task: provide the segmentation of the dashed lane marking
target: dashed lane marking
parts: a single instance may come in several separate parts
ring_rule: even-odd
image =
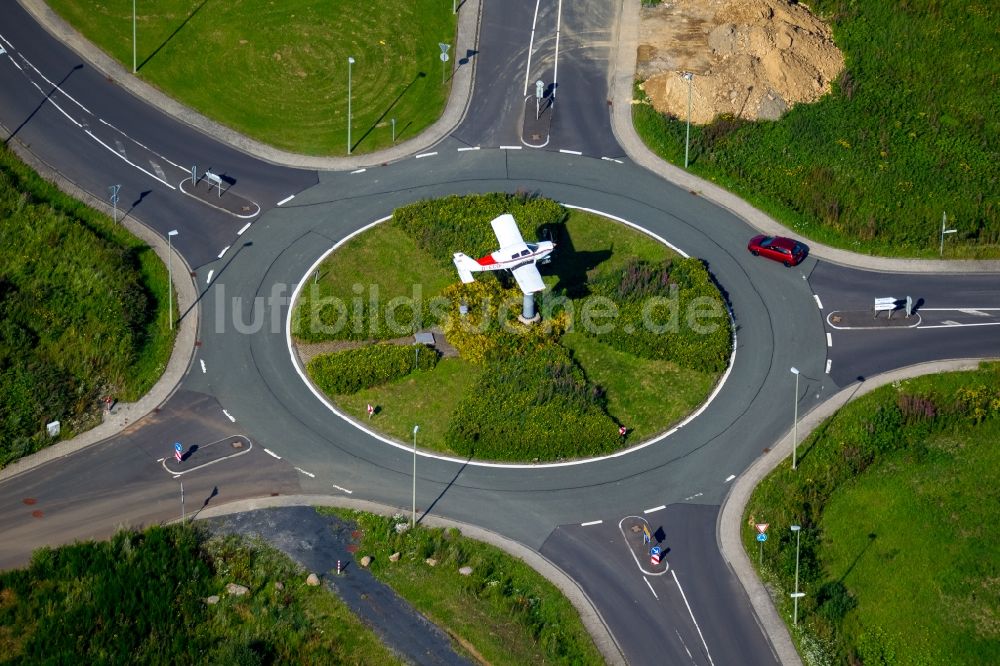
[[[461,147],[457,149],[458,152],[471,151],[476,151],[480,150],[480,146],[476,146],[472,147]]]
[[[658,596],[652,586],[648,578],[644,577],[643,578],[654,597],[658,600]]]
[[[347,489],[343,487],[339,486],[335,484],[332,484],[332,487],[348,494],[353,494],[353,491]]]
[[[311,478],[315,478],[315,474],[309,472],[299,467],[295,467],[296,470],[305,475],[310,477]]]
[[[736,478],[734,474],[730,474],[725,480],[726,484]]]
[[[269,455],[279,460],[281,460],[281,456],[278,455],[270,450],[266,448],[262,449]]]
[[[240,236],[253,224],[251,222],[247,222],[237,233],[237,235]]]
[[[819,309],[823,309],[823,306],[820,299],[818,295],[814,294],[814,298],[816,302]]]
[[[643,513],[646,514],[652,513],[666,508],[665,505],[661,505],[656,507],[644,510]]]
[[[226,253],[231,246],[228,245],[222,249],[218,255],[218,258],[221,259]]]
[[[581,523],[581,527],[591,526],[596,525],[602,524],[604,520],[594,520],[596,521],[592,521]]]
[[[423,153],[415,155],[415,159],[420,159],[426,157],[435,156],[438,154],[436,151],[434,152]]]
[[[230,421],[235,423],[236,419],[231,415],[229,413],[227,410],[223,409],[224,414]]]
[[[202,359],[200,359],[200,364],[203,374],[208,372],[207,371],[205,361]]]
[[[280,206],[281,206],[295,198],[295,195],[293,194],[280,201],[275,205]]]

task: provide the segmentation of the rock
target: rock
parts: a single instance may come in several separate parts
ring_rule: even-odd
[[[315,573],[310,573],[307,577],[306,584],[310,586],[317,586],[321,583],[318,577]]]
[[[464,566],[459,569],[459,573],[464,576],[468,576],[472,574],[473,570],[472,567],[466,566]]]
[[[275,581],[274,585],[275,589],[279,591],[283,591],[285,587],[283,583],[279,581]]]
[[[211,595],[204,600],[206,604],[210,605],[214,605],[218,603],[221,598],[217,595]]]
[[[425,561],[426,564],[433,567],[437,565],[438,561],[434,558],[433,558],[428,557]]]
[[[391,562],[395,562],[399,561],[401,554],[398,552],[396,552],[391,555],[390,554],[389,561]]]
[[[226,590],[230,595],[237,596],[243,596],[249,592],[249,588],[238,584],[232,583],[228,583],[226,586]]]
[[[360,561],[361,566],[366,568],[370,565],[372,561],[372,557],[367,555],[363,557],[362,557]]]

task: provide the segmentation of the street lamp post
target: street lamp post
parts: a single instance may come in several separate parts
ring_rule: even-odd
[[[348,56],[348,96],[347,137],[347,152],[350,156],[352,147],[351,144],[351,78],[352,66],[355,62],[355,58]]]
[[[411,523],[411,527],[415,529],[415,510],[416,504],[415,499],[416,477],[416,438],[419,426],[415,425],[413,429],[413,480],[412,503]]]
[[[173,329],[172,298],[172,242],[171,244],[172,237],[178,234],[178,230],[172,230],[167,233],[168,243],[168,252],[167,256],[168,272],[168,295],[169,323],[170,329]]]
[[[133,0],[133,44],[133,74],[137,73],[136,41],[136,0]]]
[[[690,125],[691,121],[692,86],[693,73],[689,72],[684,72],[682,76],[688,82],[688,106],[685,150],[685,161],[684,166],[686,170],[688,168],[689,160]]]
[[[793,402],[794,406],[793,429],[793,458],[792,469],[795,470],[797,466],[797,413],[797,409],[799,390],[799,378],[800,372],[796,367],[791,367],[790,370],[795,376],[795,394]]]
[[[793,599],[794,608],[793,613],[793,626],[797,626],[797,615],[798,599],[804,596],[804,593],[799,593],[799,551],[801,526],[797,525],[791,525],[790,527],[792,531],[796,533],[796,558],[795,581],[795,592],[791,596]]]

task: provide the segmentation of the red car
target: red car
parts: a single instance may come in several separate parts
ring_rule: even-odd
[[[784,237],[759,235],[752,238],[748,244],[748,250],[755,256],[763,256],[773,260],[781,262],[787,267],[798,265],[807,256],[808,248],[803,243]]]

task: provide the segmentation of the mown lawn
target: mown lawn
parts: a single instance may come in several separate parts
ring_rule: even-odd
[[[227,3],[203,0],[162,0],[137,3],[137,75],[186,105],[253,138],[282,149],[313,155],[343,155],[347,153],[348,56],[356,60],[351,69],[351,152],[370,152],[392,145],[392,119],[396,119],[396,141],[412,138],[440,117],[450,86],[450,79],[443,84],[439,42],[454,45],[456,22],[450,3],[433,0],[388,0],[366,8],[348,0],[241,0]],[[133,3],[128,0],[52,0],[48,3],[80,32],[131,71],[133,62],[132,21]]]
[[[846,55],[846,69],[829,95],[813,105],[798,105],[777,122],[755,122],[724,117],[705,127],[691,127],[691,171],[732,190],[780,220],[798,234],[853,251],[892,256],[938,257],[942,212],[957,233],[945,239],[945,258],[1000,257],[1000,123],[997,119],[996,87],[1000,76],[1000,49],[994,8],[989,3],[952,0],[910,0],[906,2],[856,2],[852,0],[818,0],[809,4],[812,11],[832,22],[835,41]],[[665,118],[646,105],[633,106],[633,123],[649,147],[673,163],[683,165],[685,118]]]
[[[147,392],[160,377],[172,351],[175,332],[168,327],[168,276],[166,267],[148,246],[100,213],[59,192],[5,149],[0,149],[0,394],[4,406],[0,413],[0,467],[51,443],[44,424],[60,420],[63,438],[70,437],[100,422],[101,397],[110,396],[119,401],[134,401]]]
[[[986,664],[1000,661],[1000,592],[996,544],[1000,542],[1000,507],[995,490],[1000,480],[1000,364],[986,364],[979,371],[922,377],[882,388],[841,409],[801,446],[798,471],[783,463],[756,488],[747,509],[744,543],[755,566],[759,555],[752,522],[767,522],[771,524],[760,573],[773,588],[781,615],[791,624],[796,544],[788,525],[801,524],[800,588],[806,595],[799,604],[799,625],[791,633],[809,663],[925,664]]]
[[[359,552],[373,556],[370,570],[427,617],[472,648],[485,664],[599,664],[604,662],[582,624],[576,610],[557,588],[523,562],[490,545],[464,537],[456,530],[420,527],[398,533],[394,526],[407,520],[337,509],[317,509],[331,512],[357,522],[362,534]],[[473,571],[466,577],[457,572],[464,565]],[[396,552],[401,553],[398,562],[389,562],[389,556]],[[428,557],[437,561],[433,567],[425,561]]]

